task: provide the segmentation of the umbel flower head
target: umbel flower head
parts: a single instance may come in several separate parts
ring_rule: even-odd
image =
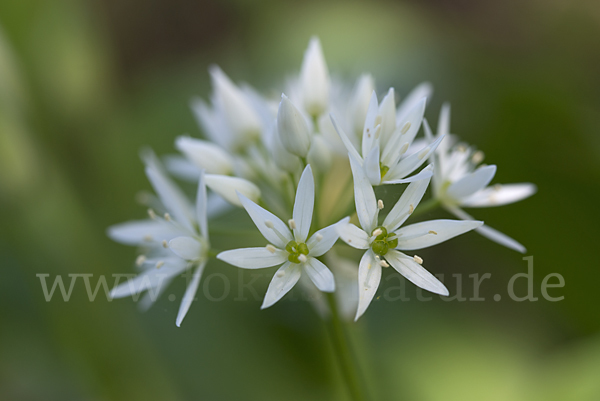
[[[331,249],[338,237],[335,225],[347,223],[348,217],[340,222],[322,229],[308,237],[313,216],[315,194],[314,179],[310,165],[305,168],[299,181],[293,211],[293,217],[289,220],[287,225],[276,216],[240,194],[240,200],[254,223],[261,233],[270,243],[264,247],[238,249],[221,252],[216,257],[239,268],[254,269],[282,265],[275,274],[269,286],[261,308],[266,308],[274,304],[293,288],[303,273],[307,275],[319,290],[332,293],[335,289],[335,283],[333,275],[326,265],[317,259]]]
[[[502,206],[522,200],[536,193],[536,185],[529,183],[489,185],[498,169],[495,165],[480,165],[484,158],[483,152],[462,143],[457,143],[457,137],[449,133],[450,120],[450,108],[447,104],[441,110],[436,139],[427,125],[425,131],[429,140],[437,142],[441,137],[449,137],[442,142],[435,153],[434,173],[432,184],[434,197],[439,200],[443,207],[458,218],[469,220],[473,218],[461,208],[476,208]],[[525,247],[515,240],[504,234],[484,224],[476,230],[480,234],[498,243],[522,253],[526,251]]]
[[[208,260],[208,254],[210,247],[207,218],[207,197],[204,173],[200,172],[195,209],[186,197],[166,175],[153,154],[147,154],[145,158],[146,164],[146,173],[159,198],[164,214],[160,215],[152,209],[149,210],[149,219],[123,223],[109,228],[108,235],[115,241],[130,245],[145,247],[147,252],[137,257],[136,264],[142,271],[138,276],[114,288],[109,295],[113,298],[120,298],[138,294],[147,290],[146,296],[141,304],[143,308],[149,308],[171,280],[188,269],[193,269],[194,273],[183,297],[176,320],[177,327],[181,324],[191,305],[197,291],[201,275]]]
[[[384,207],[383,202],[376,199],[374,191],[362,167],[353,155],[349,155],[353,175],[356,210],[361,228],[352,224],[338,225],[338,232],[341,239],[354,248],[366,250],[359,264],[359,303],[355,319],[359,318],[366,310],[373,298],[381,280],[382,268],[390,265],[415,285],[437,294],[448,295],[448,290],[438,279],[421,266],[423,260],[417,255],[409,256],[400,251],[421,249],[438,244],[456,236],[481,226],[484,222],[476,221],[442,220],[433,220],[414,224],[400,228],[417,207],[422,198],[431,178],[416,181],[410,184],[390,211],[381,225],[377,224],[379,213]],[[426,170],[432,170],[430,165]]]

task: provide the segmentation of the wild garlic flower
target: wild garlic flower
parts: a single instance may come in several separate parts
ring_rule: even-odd
[[[450,112],[449,106],[445,105],[441,110],[436,139],[426,125],[426,135],[432,141],[445,136],[449,137],[437,149],[434,157],[433,196],[442,204],[445,209],[459,218],[467,220],[473,219],[469,214],[462,210],[463,207],[470,208],[475,208],[501,206],[519,201],[533,195],[536,191],[536,185],[529,183],[489,185],[496,172],[496,166],[479,164],[484,160],[484,153],[462,143],[457,143],[457,137],[449,134]],[[480,234],[502,245],[522,253],[526,251],[525,247],[515,240],[489,226],[485,225],[475,230]]]
[[[396,111],[394,88],[390,89],[379,105],[375,91],[372,93],[362,135],[360,153],[356,148],[332,113],[331,117],[332,123],[348,151],[359,163],[364,169],[369,181],[373,185],[406,183],[426,178],[433,173],[424,171],[407,178],[412,173],[426,161],[440,143],[444,137],[437,138],[433,143],[426,145],[417,152],[410,155],[406,154],[414,140],[422,123],[426,102],[426,98],[417,99],[409,98],[412,103],[406,104],[400,112]]]
[[[266,308],[274,304],[293,288],[303,273],[307,275],[320,291],[333,292],[335,288],[334,278],[327,266],[317,259],[331,249],[338,238],[336,225],[347,223],[348,217],[340,222],[322,229],[308,237],[313,216],[315,194],[314,179],[310,165],[305,168],[298,184],[293,211],[293,217],[289,220],[287,225],[275,215],[259,206],[244,196],[240,194],[240,200],[249,215],[261,233],[270,243],[265,247],[236,249],[222,252],[216,257],[236,267],[251,269],[263,268],[281,265],[270,283],[261,308]]]
[[[421,249],[438,244],[482,225],[481,221],[434,220],[422,222],[400,228],[417,207],[422,198],[429,183],[430,177],[413,182],[408,186],[400,198],[387,215],[381,225],[378,222],[379,213],[384,207],[383,202],[376,199],[374,191],[364,170],[357,159],[351,153],[349,157],[354,180],[355,206],[361,228],[352,224],[338,225],[338,232],[342,240],[354,248],[366,250],[359,264],[359,303],[355,318],[358,319],[366,310],[373,298],[380,283],[383,267],[391,266],[415,285],[437,294],[448,295],[449,293],[445,286],[422,266],[423,260],[417,255],[409,256],[399,251]],[[425,170],[430,171],[432,166],[428,166]]]
[[[147,292],[141,304],[143,308],[149,307],[172,279],[190,268],[195,270],[182,299],[175,324],[179,326],[187,313],[198,289],[200,278],[207,261],[210,247],[207,218],[207,197],[204,173],[200,174],[195,209],[186,197],[165,173],[154,155],[146,155],[146,173],[164,208],[165,213],[161,215],[149,208],[149,219],[124,223],[110,227],[108,231],[109,237],[118,242],[145,248],[147,252],[137,257],[136,264],[142,271],[138,276],[113,288],[110,294],[111,298],[120,298]]]

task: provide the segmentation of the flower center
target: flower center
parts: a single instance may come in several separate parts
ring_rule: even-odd
[[[387,230],[384,226],[379,226],[373,230],[372,235],[378,234],[377,235],[371,245],[372,251],[378,255],[383,256],[391,249],[395,248],[398,244],[398,240],[395,233],[388,234]]]
[[[390,168],[388,166],[382,165],[384,164],[380,162],[380,173],[382,178],[384,177],[387,172],[388,172]]]
[[[305,243],[298,243],[292,240],[286,245],[285,250],[289,253],[288,258],[290,262],[298,264],[302,262],[306,261],[306,257],[309,253],[309,249]]]

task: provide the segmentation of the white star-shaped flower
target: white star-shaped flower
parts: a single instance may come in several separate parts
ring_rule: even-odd
[[[208,252],[210,248],[207,218],[207,198],[204,172],[200,174],[195,209],[182,192],[165,174],[154,155],[147,155],[146,160],[146,174],[159,197],[166,212],[162,217],[155,212],[149,209],[150,219],[119,224],[109,228],[108,235],[114,240],[124,244],[141,246],[147,249],[145,254],[139,256],[135,263],[143,270],[138,276],[113,288],[110,294],[112,298],[120,298],[148,291],[141,303],[143,308],[149,307],[172,279],[191,267],[195,269],[182,300],[175,323],[178,327],[187,313],[197,291],[201,275],[208,259]]]
[[[240,201],[261,233],[271,243],[265,247],[246,248],[224,251],[216,257],[239,268],[254,269],[281,265],[272,280],[269,286],[261,308],[266,308],[274,304],[293,288],[304,272],[320,290],[326,292],[333,292],[335,288],[334,278],[328,267],[317,259],[328,251],[338,239],[336,225],[347,223],[348,218],[318,231],[308,238],[313,213],[315,192],[313,175],[310,165],[305,168],[298,184],[293,211],[293,218],[286,224],[276,216],[240,194]]]
[[[449,105],[445,105],[441,111],[436,139],[426,123],[425,132],[430,141],[437,140],[444,136],[449,137],[437,149],[434,155],[435,162],[434,174],[432,184],[434,197],[439,200],[445,209],[459,218],[469,220],[473,218],[460,207],[472,207],[477,208],[499,206],[516,202],[533,195],[536,191],[536,185],[529,183],[489,185],[495,174],[496,170],[496,165],[480,165],[484,158],[483,152],[479,151],[460,143],[456,144],[457,138],[449,133],[450,111]],[[498,231],[485,225],[475,230],[480,234],[496,242],[514,250],[524,253],[527,249],[517,241]]]
[[[392,87],[379,105],[378,103],[376,93],[372,94],[363,130],[361,148],[360,152],[356,149],[349,138],[333,115],[331,115],[332,122],[348,151],[364,169],[371,185],[407,183],[430,177],[432,173],[425,170],[411,177],[407,177],[423,164],[435,150],[443,138],[441,137],[412,154],[406,154],[422,123],[427,98],[422,98],[410,105],[410,109],[403,108],[400,115],[395,109],[394,91]]]
[[[359,264],[359,304],[355,319],[359,318],[365,311],[372,300],[380,283],[383,267],[391,266],[415,285],[432,292],[443,295],[449,295],[445,286],[422,266],[422,259],[416,255],[412,257],[399,251],[420,249],[435,245],[461,234],[481,226],[481,221],[433,220],[418,223],[399,228],[417,207],[431,179],[428,178],[411,183],[385,218],[383,224],[378,225],[379,212],[384,206],[382,200],[376,200],[374,191],[362,167],[353,155],[349,155],[354,181],[354,190],[357,215],[362,229],[352,224],[338,225],[338,232],[342,240],[354,248],[366,250]],[[431,171],[431,165],[425,169]]]

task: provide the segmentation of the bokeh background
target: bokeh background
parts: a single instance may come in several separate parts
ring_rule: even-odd
[[[323,324],[307,302],[284,302],[266,311],[259,311],[260,301],[197,301],[180,329],[174,325],[178,304],[164,297],[149,311],[141,314],[130,299],[108,302],[102,294],[90,303],[80,281],[68,303],[57,297],[46,303],[36,274],[95,274],[131,273],[135,250],[111,242],[104,233],[109,225],[145,215],[145,208],[134,202],[139,190],[149,189],[137,152],[147,144],[160,154],[173,153],[173,139],[181,134],[201,135],[188,106],[191,97],[209,95],[208,65],[218,63],[235,81],[246,81],[276,97],[287,75],[297,71],[310,35],[320,35],[330,69],[340,77],[353,80],[362,71],[374,73],[380,92],[393,85],[401,96],[420,81],[431,81],[436,91],[425,116],[434,123],[443,100],[452,103],[452,131],[486,152],[486,161],[500,166],[495,182],[535,182],[540,190],[533,198],[504,208],[475,211],[477,217],[523,242],[534,257],[534,289],[538,302],[513,302],[505,296],[509,277],[528,268],[522,256],[471,233],[422,254],[433,273],[455,274],[493,273],[480,289],[485,302],[417,302],[409,285],[410,302],[377,301],[351,331],[374,399],[437,400],[600,400],[600,324],[598,242],[600,183],[600,8],[597,1],[540,0],[536,1],[318,1],[0,0],[0,400],[343,400],[346,396]],[[540,296],[540,283],[548,273],[561,273],[566,287],[549,290],[564,301],[547,303]],[[239,278],[235,268],[211,262],[206,273],[222,272],[235,283]],[[183,294],[184,282],[173,284],[173,294]],[[465,282],[465,295],[472,296],[469,282]],[[505,295],[499,303],[492,299],[496,293]],[[266,290],[266,278],[257,285]]]

